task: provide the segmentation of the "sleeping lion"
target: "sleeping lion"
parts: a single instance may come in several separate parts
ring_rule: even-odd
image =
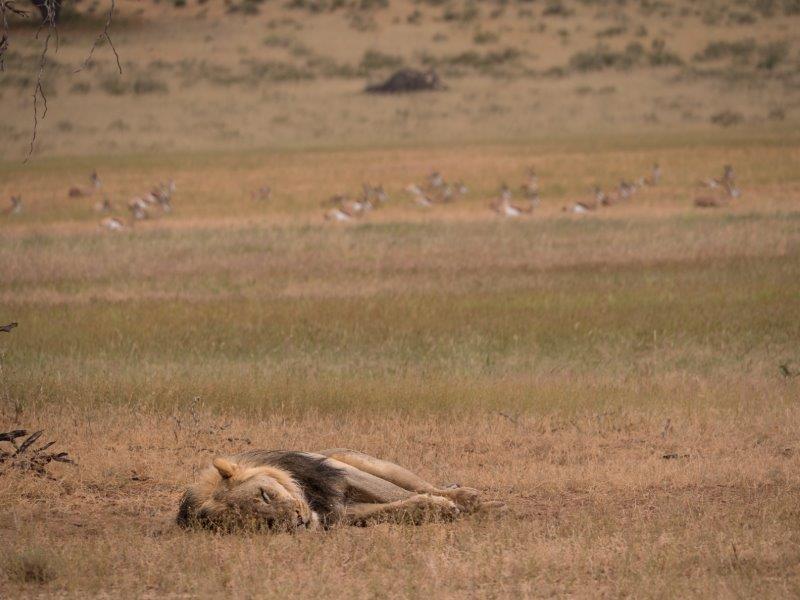
[[[502,506],[502,503],[481,501],[478,490],[466,487],[438,488],[400,466],[353,450],[333,449],[314,453],[308,452],[256,450],[214,459],[212,464],[200,474],[198,481],[184,493],[176,520],[181,527],[202,527],[229,531],[237,529],[263,529],[277,531],[327,528],[335,524],[366,525],[385,521],[418,523],[451,520],[459,515]]]

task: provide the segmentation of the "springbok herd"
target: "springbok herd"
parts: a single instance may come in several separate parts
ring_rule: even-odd
[[[127,222],[111,213],[116,212],[116,207],[102,190],[102,182],[96,170],[90,174],[88,187],[70,187],[67,196],[74,199],[102,196],[94,205],[94,210],[108,215],[100,220],[100,226],[111,231],[120,231],[133,226],[136,222],[152,218],[158,210],[162,215],[172,212],[172,198],[177,186],[172,178],[155,186],[148,192],[131,198],[126,205],[129,215]],[[355,199],[345,195],[334,195],[323,203],[325,221],[345,222],[363,218],[390,201],[390,197],[382,185],[364,183],[360,194]],[[615,189],[607,192],[597,185],[592,189],[590,198],[562,207],[564,212],[583,214],[630,201],[640,189],[659,185],[661,178],[661,166],[656,162],[649,174],[630,181],[622,180]],[[533,213],[540,204],[539,179],[535,168],[529,167],[519,190],[519,200],[515,200],[513,190],[504,181],[497,196],[489,202],[488,208],[503,218],[517,218]],[[404,188],[415,206],[426,209],[438,204],[445,205],[454,203],[468,194],[469,190],[464,181],[447,182],[439,172],[433,171],[422,184],[413,183]],[[701,208],[725,207],[742,195],[736,183],[732,165],[725,165],[721,177],[700,180],[696,184],[708,191],[694,198],[694,206]],[[22,195],[11,195],[9,206],[1,212],[6,216],[20,215],[23,210]],[[272,197],[272,187],[264,186],[252,191],[251,198],[257,201],[269,201]]]

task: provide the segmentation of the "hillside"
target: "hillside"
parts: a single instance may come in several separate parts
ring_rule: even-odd
[[[196,2],[144,2],[121,0],[111,31],[124,71],[119,76],[111,50],[101,44],[90,67],[76,73],[104,22],[105,2],[82,2],[66,7],[56,52],[51,50],[44,78],[49,107],[36,151],[41,155],[62,155],[249,148],[337,147],[445,143],[456,141],[515,141],[593,135],[626,135],[644,138],[651,134],[733,130],[786,133],[800,122],[800,5],[796,1],[680,2],[624,2],[577,0],[498,2],[323,0]],[[33,39],[35,30],[12,22],[11,46],[0,81],[0,100],[4,107],[0,135],[12,142],[0,148],[0,159],[23,157],[32,128],[32,96],[41,42]],[[444,92],[376,98],[362,93],[365,83],[378,81],[400,66],[436,69],[449,87]]]

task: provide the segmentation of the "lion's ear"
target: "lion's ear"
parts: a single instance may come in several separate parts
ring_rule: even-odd
[[[237,469],[236,465],[227,460],[223,458],[214,458],[212,465],[216,468],[220,475],[224,479],[228,479],[232,477],[235,473]]]

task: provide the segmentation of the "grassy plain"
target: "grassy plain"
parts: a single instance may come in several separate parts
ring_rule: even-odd
[[[26,141],[22,118],[8,122],[20,148],[6,146],[0,166],[0,199],[21,191],[25,210],[0,219],[0,322],[19,321],[20,327],[0,338],[0,432],[17,427],[41,429],[78,463],[50,466],[51,479],[16,470],[0,470],[0,595],[12,597],[499,597],[792,597],[800,595],[800,377],[783,376],[800,371],[800,155],[791,79],[770,80],[760,90],[740,85],[735,108],[748,116],[742,124],[720,129],[706,118],[729,102],[715,96],[698,120],[667,110],[657,123],[643,118],[659,89],[704,99],[719,80],[673,81],[652,68],[547,77],[469,72],[440,97],[370,100],[356,93],[363,81],[340,76],[268,83],[269,92],[234,83],[242,97],[207,81],[185,90],[171,79],[161,95],[102,92],[107,63],[86,74],[89,92],[72,92],[67,79],[56,79],[51,111],[67,110],[71,126],[43,130],[40,152],[24,166],[17,153]],[[436,481],[469,484],[510,505],[506,514],[414,528],[390,525],[293,536],[223,536],[179,531],[172,523],[181,490],[214,454],[258,447],[316,449],[345,445],[397,461]],[[210,58],[240,69],[235,48],[262,41],[271,15],[214,24],[215,8],[180,29],[165,2],[120,22],[123,56],[142,66],[166,27],[165,46],[191,49],[208,35],[226,41]],[[294,35],[352,65],[370,45],[404,40],[408,5],[376,12],[377,30],[362,31],[337,14],[308,15]],[[115,234],[98,228],[97,198],[68,199],[67,187],[82,183],[95,167],[121,217],[128,198],[171,176],[178,182],[173,211]],[[561,212],[563,206],[588,196],[588,188],[642,175],[658,160],[664,180],[627,203],[583,216]],[[341,226],[323,222],[321,203],[332,193],[355,193],[363,181],[384,182],[393,200],[361,221]],[[531,163],[541,177],[542,207],[528,219],[502,220],[486,208],[504,180],[516,187]],[[434,169],[470,185],[468,198],[450,206],[419,210],[401,190]],[[727,209],[701,211],[692,207],[698,178],[718,175],[724,163],[734,163],[744,196]],[[564,56],[538,51],[541,70],[565,63],[581,44],[563,47],[551,19],[573,32],[608,28],[581,2],[572,14],[543,20]],[[429,36],[446,29],[447,55],[474,44],[475,26],[441,20],[424,4],[421,28]],[[675,9],[687,58],[730,29],[725,17],[709,31]],[[180,107],[190,101],[242,135],[225,139],[198,127]],[[305,120],[278,121],[274,137],[243,139],[263,125],[265,111],[286,110],[314,107]],[[487,93],[468,104],[476,110],[506,96],[511,113],[487,111],[480,120],[454,112],[474,89]],[[545,95],[537,121],[524,120],[528,105],[509,90],[534,85]],[[578,110],[577,124],[569,120],[571,101],[609,108],[601,123]],[[792,37],[775,19],[757,18],[751,34]],[[60,56],[78,56],[84,45],[67,30]],[[313,32],[353,33],[341,49]],[[23,95],[2,89],[20,115],[28,115]],[[250,191],[268,183],[275,190],[269,201],[253,200]],[[444,116],[427,117],[427,102],[448,104]],[[316,139],[307,124],[323,116],[328,128]],[[487,11],[480,23],[502,30],[518,20],[491,21]],[[616,85],[615,96],[574,91]],[[779,123],[765,116],[778,104],[787,112]],[[246,28],[238,37],[219,34],[233,23]],[[276,100],[256,109],[254,93]],[[124,120],[107,131],[97,119]],[[559,102],[562,90],[573,90],[574,100]],[[252,102],[252,123],[239,103]],[[626,13],[634,36],[637,16]]]

